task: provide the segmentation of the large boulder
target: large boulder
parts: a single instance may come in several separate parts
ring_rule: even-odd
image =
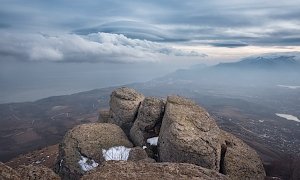
[[[229,178],[213,170],[206,169],[196,165],[180,163],[154,163],[132,162],[115,162],[107,162],[102,166],[91,172],[83,177],[82,180],[109,180],[114,179],[133,180],[131,179],[140,180],[150,180],[154,179],[175,180],[173,179],[184,180],[188,179],[195,180],[228,180]]]
[[[236,180],[242,179],[249,180],[255,179],[258,180],[263,180],[266,176],[262,162],[255,150],[251,148],[242,141],[231,134],[221,130],[220,136],[222,140],[222,152],[220,172],[224,174],[229,176],[231,179]]]
[[[56,166],[56,172],[60,174],[63,179],[77,179],[87,171],[92,169],[105,161],[106,159],[103,155],[104,152],[113,154],[115,149],[109,150],[109,149],[114,147],[118,147],[118,150],[122,150],[127,151],[126,147],[127,148],[131,148],[133,145],[127,138],[125,134],[119,126],[113,124],[103,123],[92,123],[88,124],[85,124],[74,127],[73,129],[67,132],[59,148],[59,155],[58,160]]]
[[[137,115],[138,110],[141,102],[143,101],[144,97],[143,95],[137,92],[133,89],[127,88],[128,87],[124,87],[116,89],[112,92],[110,102],[110,118],[108,122],[111,123],[115,124],[121,127],[128,136],[129,132]]]
[[[161,123],[163,117],[165,104],[164,100],[158,98],[152,97],[146,97],[143,102],[142,102],[138,112],[137,118],[134,123],[130,131],[130,137],[133,142],[136,146],[145,146],[147,142],[146,142],[148,138],[155,137],[157,137],[159,134]]]
[[[28,166],[20,166],[17,170],[18,174],[19,173],[23,180],[60,180],[61,178],[50,169],[44,166],[36,166],[30,165]]]
[[[16,172],[18,171],[16,171],[10,167],[1,162],[0,163],[0,179],[3,180],[21,180],[21,176]]]
[[[213,170],[219,170],[221,151],[221,146],[219,136],[220,131],[213,118],[202,108],[197,105],[192,101],[178,96],[168,96],[167,102],[164,116],[159,136],[158,145],[158,149],[160,161],[165,162],[178,162],[195,164]]]

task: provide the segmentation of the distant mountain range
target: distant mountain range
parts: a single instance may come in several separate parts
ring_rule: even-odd
[[[214,85],[219,84],[232,86],[235,85],[243,86],[246,85],[257,86],[255,85],[264,86],[272,86],[280,84],[296,85],[300,84],[300,62],[300,52],[295,52],[291,53],[279,53],[265,54],[258,56],[253,56],[242,59],[241,61],[228,63],[222,63],[212,66],[205,67],[201,65],[197,65],[192,67],[188,69],[181,69],[164,77],[157,79],[157,81],[162,81],[166,82],[182,80],[187,81],[191,81],[194,83],[199,83],[203,85]]]
[[[266,69],[270,70],[276,68],[277,69],[292,68],[290,69],[300,68],[300,52],[291,52],[287,53],[278,53],[264,54],[257,56],[252,56],[245,58],[240,61],[231,63],[222,63],[215,66],[216,67],[222,67],[243,68],[247,68]]]

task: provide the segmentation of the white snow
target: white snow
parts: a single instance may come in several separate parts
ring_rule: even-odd
[[[259,120],[260,123],[264,122],[264,120]]]
[[[158,142],[158,137],[154,137],[147,139],[147,143],[148,143],[153,146],[157,146]]]
[[[288,120],[299,122],[300,122],[300,120],[295,116],[287,114],[284,114],[276,113],[277,116],[284,118]]]
[[[300,89],[300,86],[296,86],[284,85],[277,85],[278,87],[282,87],[290,89]]]
[[[91,159],[88,163],[88,158],[83,156],[81,156],[81,160],[78,161],[79,165],[80,165],[82,170],[85,171],[89,171],[97,167],[99,164],[97,163],[93,160]]]
[[[266,134],[262,134],[264,135],[260,135],[260,137],[266,138],[270,137]]]
[[[63,159],[61,159],[60,162],[59,166],[61,167],[62,165]]]
[[[146,146],[141,147],[144,149],[145,149],[148,147]]]
[[[50,109],[53,111],[57,111],[62,110],[67,108],[69,106],[54,106]]]
[[[123,146],[114,146],[116,147],[112,147],[107,150],[103,149],[102,150],[103,157],[104,157],[106,161],[113,160],[122,161],[120,160],[127,161],[131,148],[127,148]]]
[[[278,53],[266,53],[258,55],[249,56],[248,58],[257,58],[259,57],[268,58],[272,59],[277,58],[281,56],[292,56],[295,58],[293,59],[300,60],[300,53],[298,52],[280,52]]]

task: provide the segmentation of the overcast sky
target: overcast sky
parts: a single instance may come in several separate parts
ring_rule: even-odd
[[[182,1],[176,0],[154,0],[150,1],[134,0],[121,1],[117,0],[53,0],[49,1],[33,0],[1,0],[0,13],[0,55],[1,61],[34,61],[81,62],[130,63],[167,61],[173,59],[196,62],[221,61],[233,60],[248,55],[268,52],[299,51],[300,41],[300,0],[295,0],[276,1],[272,0],[209,0],[205,1],[195,0]]]

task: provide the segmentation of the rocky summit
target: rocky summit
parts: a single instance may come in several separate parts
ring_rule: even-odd
[[[83,179],[87,180],[114,179],[195,179],[203,180],[224,179],[236,180],[240,179],[253,180],[264,180],[265,172],[261,160],[255,151],[241,140],[231,134],[220,129],[214,120],[205,109],[201,107],[191,100],[178,96],[169,96],[165,99],[153,97],[146,97],[132,89],[123,87],[112,91],[109,109],[101,109],[99,113],[99,119],[97,123],[82,124],[75,127],[67,132],[59,146],[59,155],[54,169],[61,179]],[[16,171],[4,164],[0,164],[0,178],[5,179],[20,179],[20,177],[33,177],[34,172],[40,172],[35,176],[39,179],[43,179],[45,174],[53,179],[59,178],[51,170],[40,167],[21,167]]]
[[[229,133],[222,130],[217,126],[216,122],[209,114],[206,110],[195,103],[191,100],[178,96],[168,96],[166,100],[153,97],[146,97],[132,89],[123,87],[113,91],[111,95],[110,106],[109,110],[100,110],[99,123],[86,124],[78,126],[68,132],[60,146],[60,154],[57,163],[57,171],[63,179],[78,179],[83,176],[84,179],[118,179],[122,177],[126,179],[136,179],[141,178],[148,179],[153,178],[174,179],[175,177],[179,179],[264,179],[265,175],[264,169],[261,161],[255,151],[239,139]]]

